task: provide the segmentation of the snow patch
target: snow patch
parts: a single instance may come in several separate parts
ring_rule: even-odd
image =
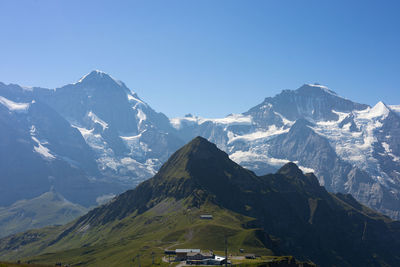
[[[56,158],[53,154],[51,154],[49,149],[43,145],[45,145],[49,143],[47,142],[41,142],[37,139],[36,134],[36,129],[34,125],[32,125],[30,130],[31,138],[36,144],[36,146],[34,146],[34,151],[39,154],[45,158],[49,160],[52,160]]]
[[[384,185],[391,178],[382,171],[378,160],[374,156],[374,144],[378,141],[375,134],[380,131],[384,120],[390,112],[389,108],[382,102],[378,102],[375,106],[371,108],[369,107],[363,110],[356,110],[351,113],[345,113],[333,112],[339,115],[339,120],[335,121],[321,121],[310,127],[317,133],[327,138],[338,155],[344,160],[354,165],[367,172],[378,182]],[[354,132],[350,131],[350,123],[345,125],[341,129],[339,126],[342,120],[351,115],[359,131]],[[388,155],[389,146],[382,144]],[[392,154],[392,158],[397,158]]]
[[[395,112],[400,115],[400,105],[389,105],[389,108]]]
[[[99,134],[95,133],[95,129],[88,129],[74,125],[71,126],[78,129],[85,141],[95,152],[97,156],[96,162],[100,170],[105,171],[110,170],[123,176],[118,179],[124,180],[124,182],[131,182],[132,177],[138,180],[146,179],[154,175],[162,163],[157,159],[148,159],[144,162],[139,162],[139,159],[143,159],[146,157],[146,153],[151,151],[146,144],[140,141],[141,134],[129,136],[120,136],[130,151],[127,156],[120,157],[115,154],[103,137]],[[123,175],[126,175],[125,179]]]
[[[33,91],[33,87],[31,86],[19,86],[25,91]]]
[[[146,114],[141,110],[143,109],[138,108],[137,111],[137,117],[139,120],[139,127],[142,123],[142,122],[146,120]]]
[[[277,112],[273,111],[275,115],[277,115],[281,118],[284,125],[290,127],[295,123],[295,121],[291,121],[284,117],[284,116]]]
[[[249,142],[254,141],[258,139],[268,138],[285,133],[289,132],[289,128],[284,129],[283,127],[279,128],[278,128],[274,125],[270,125],[267,130],[253,132],[248,134],[242,135],[237,135],[237,136],[231,132],[228,133],[228,137],[229,139],[228,144],[232,143],[239,140],[242,141]]]
[[[95,114],[91,111],[88,114],[88,116],[93,122],[101,125],[103,129],[103,131],[108,128],[108,124],[104,121],[102,120]]]
[[[337,94],[333,91],[328,88],[328,87],[318,84],[307,84],[307,86],[319,88],[324,91],[332,95],[337,96]]]
[[[129,136],[120,136],[120,138],[127,142],[132,141],[139,140],[139,139],[141,136],[141,134],[137,135]]]
[[[264,154],[260,154],[253,151],[237,151],[229,155],[230,159],[234,161],[239,164],[243,163],[244,162],[251,162],[258,161],[266,163],[271,166],[278,168],[282,167],[284,165],[289,162],[293,162],[305,173],[315,172],[315,170],[311,168],[306,167],[299,165],[299,161],[291,161],[287,159],[281,159],[268,156]]]
[[[123,140],[126,145],[130,150],[129,156],[136,158],[141,158],[145,157],[146,153],[150,152],[151,150],[146,143],[140,141],[143,132],[137,135],[127,136],[121,136],[119,137]]]
[[[199,116],[194,116],[179,118],[174,118],[170,119],[170,121],[174,128],[178,129],[182,128],[183,125],[200,125],[207,122],[211,122],[217,125],[227,126],[238,125],[251,125],[253,121],[251,116],[247,116],[240,114],[231,114],[224,118],[214,118],[216,119],[197,117]]]
[[[136,105],[142,105],[147,106],[147,104],[141,100],[135,95],[137,94],[129,94],[128,92],[127,97],[129,102],[135,102],[135,106],[133,107],[134,109],[138,106]]]
[[[89,130],[90,129],[82,128],[84,127],[79,127],[75,125],[70,125],[73,127],[79,130],[79,131],[84,139],[85,139],[85,141],[88,136],[93,134],[94,128]]]
[[[386,118],[390,111],[388,107],[381,101],[374,106],[374,107],[359,111],[355,111],[356,114],[357,112],[357,117],[360,119],[368,119],[370,120],[379,117]]]
[[[78,81],[78,82],[72,84],[82,83],[85,79],[89,75],[93,73],[94,73],[99,76],[103,78],[104,77],[109,77],[116,83],[121,87],[124,87],[124,85],[121,81],[114,78],[110,75],[100,70],[95,70],[83,76]]]
[[[302,166],[298,165],[300,166],[298,166],[303,173],[315,173],[315,170],[314,169]]]
[[[29,110],[30,103],[20,103],[12,101],[2,96],[0,96],[0,104],[4,105],[5,107],[11,111],[20,112],[27,112],[28,108]]]
[[[384,142],[380,143],[382,144],[382,146],[384,149],[387,155],[391,156],[392,157],[394,161],[396,161],[400,162],[400,158],[393,154],[392,152],[393,152],[388,143]]]

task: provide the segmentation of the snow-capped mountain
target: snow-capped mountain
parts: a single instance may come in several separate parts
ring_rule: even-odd
[[[77,129],[71,127],[66,120],[50,107],[41,101],[29,99],[26,95],[14,96],[0,96],[0,206],[8,206],[21,199],[29,199],[39,196],[53,187],[68,199],[86,206],[95,204],[96,198],[100,195],[121,191],[123,187],[104,181],[97,167],[93,152]],[[5,94],[9,86],[0,83],[0,92]],[[20,89],[23,94],[21,87],[14,87],[14,89]],[[17,102],[24,98],[26,102]]]
[[[182,145],[182,141],[174,136],[175,129],[170,125],[169,120],[164,114],[156,112],[135,93],[128,89],[125,84],[100,71],[94,71],[82,77],[78,82],[53,90],[34,90],[35,97],[48,104],[66,119],[72,127],[76,128],[94,152],[100,172],[125,182],[130,186],[152,176],[170,154]]]
[[[285,90],[274,97],[268,97],[260,104],[241,114],[231,115],[221,119],[207,119],[188,115],[183,118],[175,118],[170,120],[185,141],[198,135],[204,136],[227,152],[234,161],[260,174],[274,171],[288,161],[296,161],[305,172],[314,172],[321,182],[329,191],[351,193],[360,201],[394,218],[400,219],[400,118],[397,112],[397,106],[388,106],[380,102],[373,107],[353,102],[338,95],[326,87],[318,84],[307,84],[296,90]]]
[[[0,206],[10,205],[21,199],[30,199],[38,196],[53,188],[71,201],[86,206],[91,206],[134,186],[145,179],[151,177],[170,154],[184,143],[174,135],[175,131],[165,115],[156,112],[121,82],[100,71],[94,71],[81,78],[78,82],[54,89],[34,88],[26,89],[17,85],[7,85],[0,83],[0,167],[1,171],[0,184]]]
[[[241,114],[231,114],[224,118],[210,119],[189,115],[182,118],[168,119],[164,114],[156,112],[134,92],[123,83],[100,71],[93,71],[74,83],[56,89],[28,88],[0,83],[0,147],[0,165],[2,172],[0,205],[9,205],[22,198],[33,198],[48,191],[52,186],[69,200],[87,206],[106,199],[152,176],[171,154],[182,145],[197,136],[203,136],[228,153],[231,159],[259,174],[275,171],[288,161],[294,161],[306,172],[315,172],[321,184],[331,191],[351,193],[362,203],[400,220],[400,105],[388,106],[381,102],[372,107],[345,99],[326,87],[318,84],[307,84],[296,90],[285,90],[274,97],[268,97],[258,105]]]

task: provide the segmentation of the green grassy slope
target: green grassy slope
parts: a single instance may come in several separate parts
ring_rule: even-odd
[[[55,266],[53,265],[49,265],[33,264],[20,263],[4,262],[0,262],[0,267],[46,267]]]
[[[21,200],[8,207],[4,207],[0,208],[0,237],[35,228],[40,228],[49,225],[59,225],[67,223],[84,214],[89,210],[76,204],[67,201],[59,194],[53,191],[45,193],[38,197],[28,200]]]
[[[249,252],[265,255],[273,255],[272,251],[266,248],[260,235],[260,229],[244,227],[253,219],[221,208],[211,203],[206,203],[199,208],[190,207],[182,200],[177,202],[173,199],[167,199],[139,216],[133,215],[107,225],[87,226],[76,229],[54,245],[40,250],[41,256],[24,258],[36,263],[54,263],[59,261],[75,265],[96,266],[127,266],[137,254],[141,255],[142,265],[151,264],[151,253],[155,252],[156,258],[159,262],[165,249],[186,248],[199,248],[205,250],[224,251],[224,236],[227,235],[229,243],[229,251],[236,254],[242,248]],[[39,247],[49,242],[49,240],[42,239],[24,247],[27,254],[34,254],[39,253]],[[200,219],[200,214],[211,214],[215,217],[211,220]],[[21,254],[9,254],[13,260],[15,255],[21,256]],[[54,228],[48,230],[59,231],[59,229]]]

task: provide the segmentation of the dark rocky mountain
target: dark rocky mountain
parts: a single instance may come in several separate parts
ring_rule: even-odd
[[[198,134],[217,144],[217,146],[227,152],[233,160],[261,175],[265,173],[275,171],[283,164],[289,161],[296,161],[303,170],[315,172],[321,184],[332,192],[351,193],[361,202],[396,219],[400,219],[400,195],[399,184],[400,165],[399,134],[400,119],[396,106],[388,106],[380,102],[372,108],[343,98],[324,86],[315,85],[304,85],[296,90],[285,90],[274,97],[268,97],[260,104],[241,114],[235,114],[219,119],[206,119],[194,116],[172,119],[171,121],[183,139],[188,140]]]
[[[242,236],[250,230],[257,235],[245,241],[255,245],[251,249],[263,249],[264,253],[271,253],[277,255],[293,255],[298,259],[311,260],[321,266],[398,266],[400,262],[400,224],[360,204],[351,195],[330,193],[320,186],[317,178],[311,173],[305,174],[293,163],[287,163],[275,174],[259,176],[230,160],[228,155],[203,138],[197,137],[173,154],[154,177],[142,183],[137,187],[118,196],[111,202],[91,211],[67,226],[43,230],[31,231],[6,238],[0,240],[0,254],[3,259],[24,256],[39,262],[48,262],[52,259],[61,259],[68,258],[77,264],[95,266],[94,258],[102,257],[103,262],[117,254],[119,245],[135,254],[137,250],[137,242],[148,245],[141,250],[143,254],[157,246],[166,246],[166,236],[175,236],[171,239],[180,244],[195,244],[203,249],[215,245],[212,238],[202,243],[202,238],[229,233],[231,239],[235,241],[238,233]],[[216,221],[196,219],[204,211],[213,212]],[[238,217],[246,221],[241,223],[239,232],[234,231]],[[214,227],[224,218],[224,226],[220,226],[218,232]],[[161,229],[168,229],[167,233],[160,234]],[[188,220],[193,223],[179,223]],[[196,227],[201,227],[202,231],[198,232]],[[33,258],[34,254],[43,254]],[[194,218],[191,212],[195,212]]]

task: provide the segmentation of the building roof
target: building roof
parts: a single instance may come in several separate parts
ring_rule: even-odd
[[[225,257],[215,255],[215,256],[214,260],[217,261],[221,261],[225,260]]]
[[[203,256],[204,257],[211,257],[214,255],[210,252],[200,252],[202,253],[196,252],[189,252],[188,251],[187,256],[192,256],[199,255],[199,254]]]
[[[175,252],[178,253],[199,253],[202,251],[199,249],[176,249]]]

